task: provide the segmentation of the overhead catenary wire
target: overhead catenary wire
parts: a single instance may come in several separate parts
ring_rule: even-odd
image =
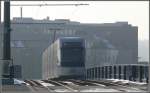
[[[79,6],[84,5],[88,5],[90,4],[85,4],[82,3],[78,4],[12,4],[9,6]]]
[[[89,5],[89,4],[82,3],[78,3],[74,4],[73,3],[69,4],[50,4],[44,3],[46,4],[12,4],[9,6],[20,6],[20,16],[22,19],[23,15],[23,10],[22,12],[23,8],[24,7],[28,7],[31,6],[29,7],[33,6],[37,6],[41,7],[46,6],[76,6]]]

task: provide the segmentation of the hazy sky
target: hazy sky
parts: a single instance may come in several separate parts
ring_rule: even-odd
[[[27,4],[36,3],[40,3],[44,4],[46,3],[51,4],[56,3],[54,4],[63,3],[82,3],[91,4],[88,6],[77,6],[79,7],[73,6],[48,6],[40,7],[36,6],[32,7],[23,7],[23,17],[32,17],[35,19],[43,19],[49,16],[51,20],[58,19],[69,19],[73,21],[78,21],[84,23],[112,23],[118,21],[127,21],[134,26],[138,26],[139,28],[138,36],[140,40],[147,39],[149,39],[149,2],[147,1],[104,1],[88,1],[84,2],[78,1],[69,1],[71,2],[65,1],[52,1],[46,2],[48,1],[38,2],[19,2],[15,1],[17,2],[12,2],[12,4],[21,4],[29,3]],[[20,17],[20,7],[18,6],[12,6],[11,9],[11,20],[12,18],[13,17]]]

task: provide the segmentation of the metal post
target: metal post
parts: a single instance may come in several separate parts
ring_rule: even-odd
[[[116,66],[114,66],[113,70],[114,68],[114,79],[118,78],[116,76],[117,73],[116,72]]]
[[[100,77],[99,75],[101,81],[102,77],[102,67],[99,67],[100,73]]]
[[[123,66],[124,70],[123,68],[123,72],[124,80],[126,80],[126,78],[127,74],[126,76],[127,72],[126,73],[127,69],[127,66]]]
[[[118,78],[121,79],[121,73],[122,75],[121,71],[122,73],[121,66],[118,66],[119,73],[118,74]]]
[[[104,70],[102,66],[101,68],[101,79],[105,78],[104,77]]]
[[[21,19],[23,17],[22,13],[23,15],[22,7],[20,7],[20,15]]]
[[[98,80],[100,80],[100,67],[98,67]]]
[[[107,79],[107,73],[108,75],[107,70],[107,66],[104,66],[104,78]]]
[[[99,67],[99,81],[101,78],[101,67]]]
[[[1,22],[1,0],[0,1],[0,24]]]
[[[109,74],[108,78],[111,79],[112,78],[111,74],[112,76],[112,66],[109,66],[109,70],[108,74],[109,72],[108,76]]]
[[[3,68],[3,78],[4,78],[2,82],[4,84],[12,84],[13,82],[11,78],[10,72],[10,68],[9,68],[11,60],[11,54],[10,39],[10,30],[11,32],[10,23],[10,0],[5,0],[4,3],[4,30],[3,34],[4,32],[3,36],[4,34],[3,39],[3,61],[4,59]]]
[[[88,79],[91,79],[91,69],[89,67],[89,72]]]
[[[9,1],[5,1],[4,4],[4,32],[3,36],[4,34],[3,43],[3,60],[10,60],[10,2]],[[4,74],[8,74],[8,70],[9,62],[4,62],[4,72],[5,70]]]
[[[144,74],[143,70],[143,66],[139,66],[139,82],[142,82],[143,72]]]
[[[148,64],[148,91],[150,91],[150,61]]]

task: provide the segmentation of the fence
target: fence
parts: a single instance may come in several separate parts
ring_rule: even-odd
[[[133,81],[145,82],[148,83],[149,73],[149,69],[148,65],[131,64],[125,64],[127,65],[111,65],[96,67],[86,69],[86,78],[89,79],[100,79],[98,80],[103,79],[121,79]]]

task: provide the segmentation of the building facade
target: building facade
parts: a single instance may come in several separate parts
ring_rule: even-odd
[[[105,43],[110,42],[110,44],[114,46],[116,50],[112,50],[117,56],[114,63],[112,64],[135,64],[137,63],[138,51],[138,29],[137,27],[127,23],[127,22],[106,23],[101,24],[97,24],[93,23],[89,24],[77,22],[72,21],[63,19],[51,20],[43,19],[45,20],[35,20],[31,18],[14,18],[11,22],[11,29],[12,27],[11,35],[11,48],[12,58],[14,62],[15,65],[21,65],[22,69],[22,78],[25,79],[38,79],[42,78],[42,54],[45,49],[54,41],[59,37],[70,36],[77,36],[86,39],[86,45],[88,50],[86,51],[90,51],[92,52],[90,49],[94,48],[93,46],[98,47],[96,48],[100,49],[99,45],[99,41],[104,40]],[[0,59],[2,59],[2,42],[3,38],[2,34],[3,30],[3,24],[1,24],[0,27]],[[99,56],[95,54],[96,60],[96,62],[100,61],[98,60]],[[97,52],[101,51],[102,55],[103,54],[101,50],[97,51]],[[93,61],[95,60],[94,58]],[[94,49],[93,52],[94,53]]]

